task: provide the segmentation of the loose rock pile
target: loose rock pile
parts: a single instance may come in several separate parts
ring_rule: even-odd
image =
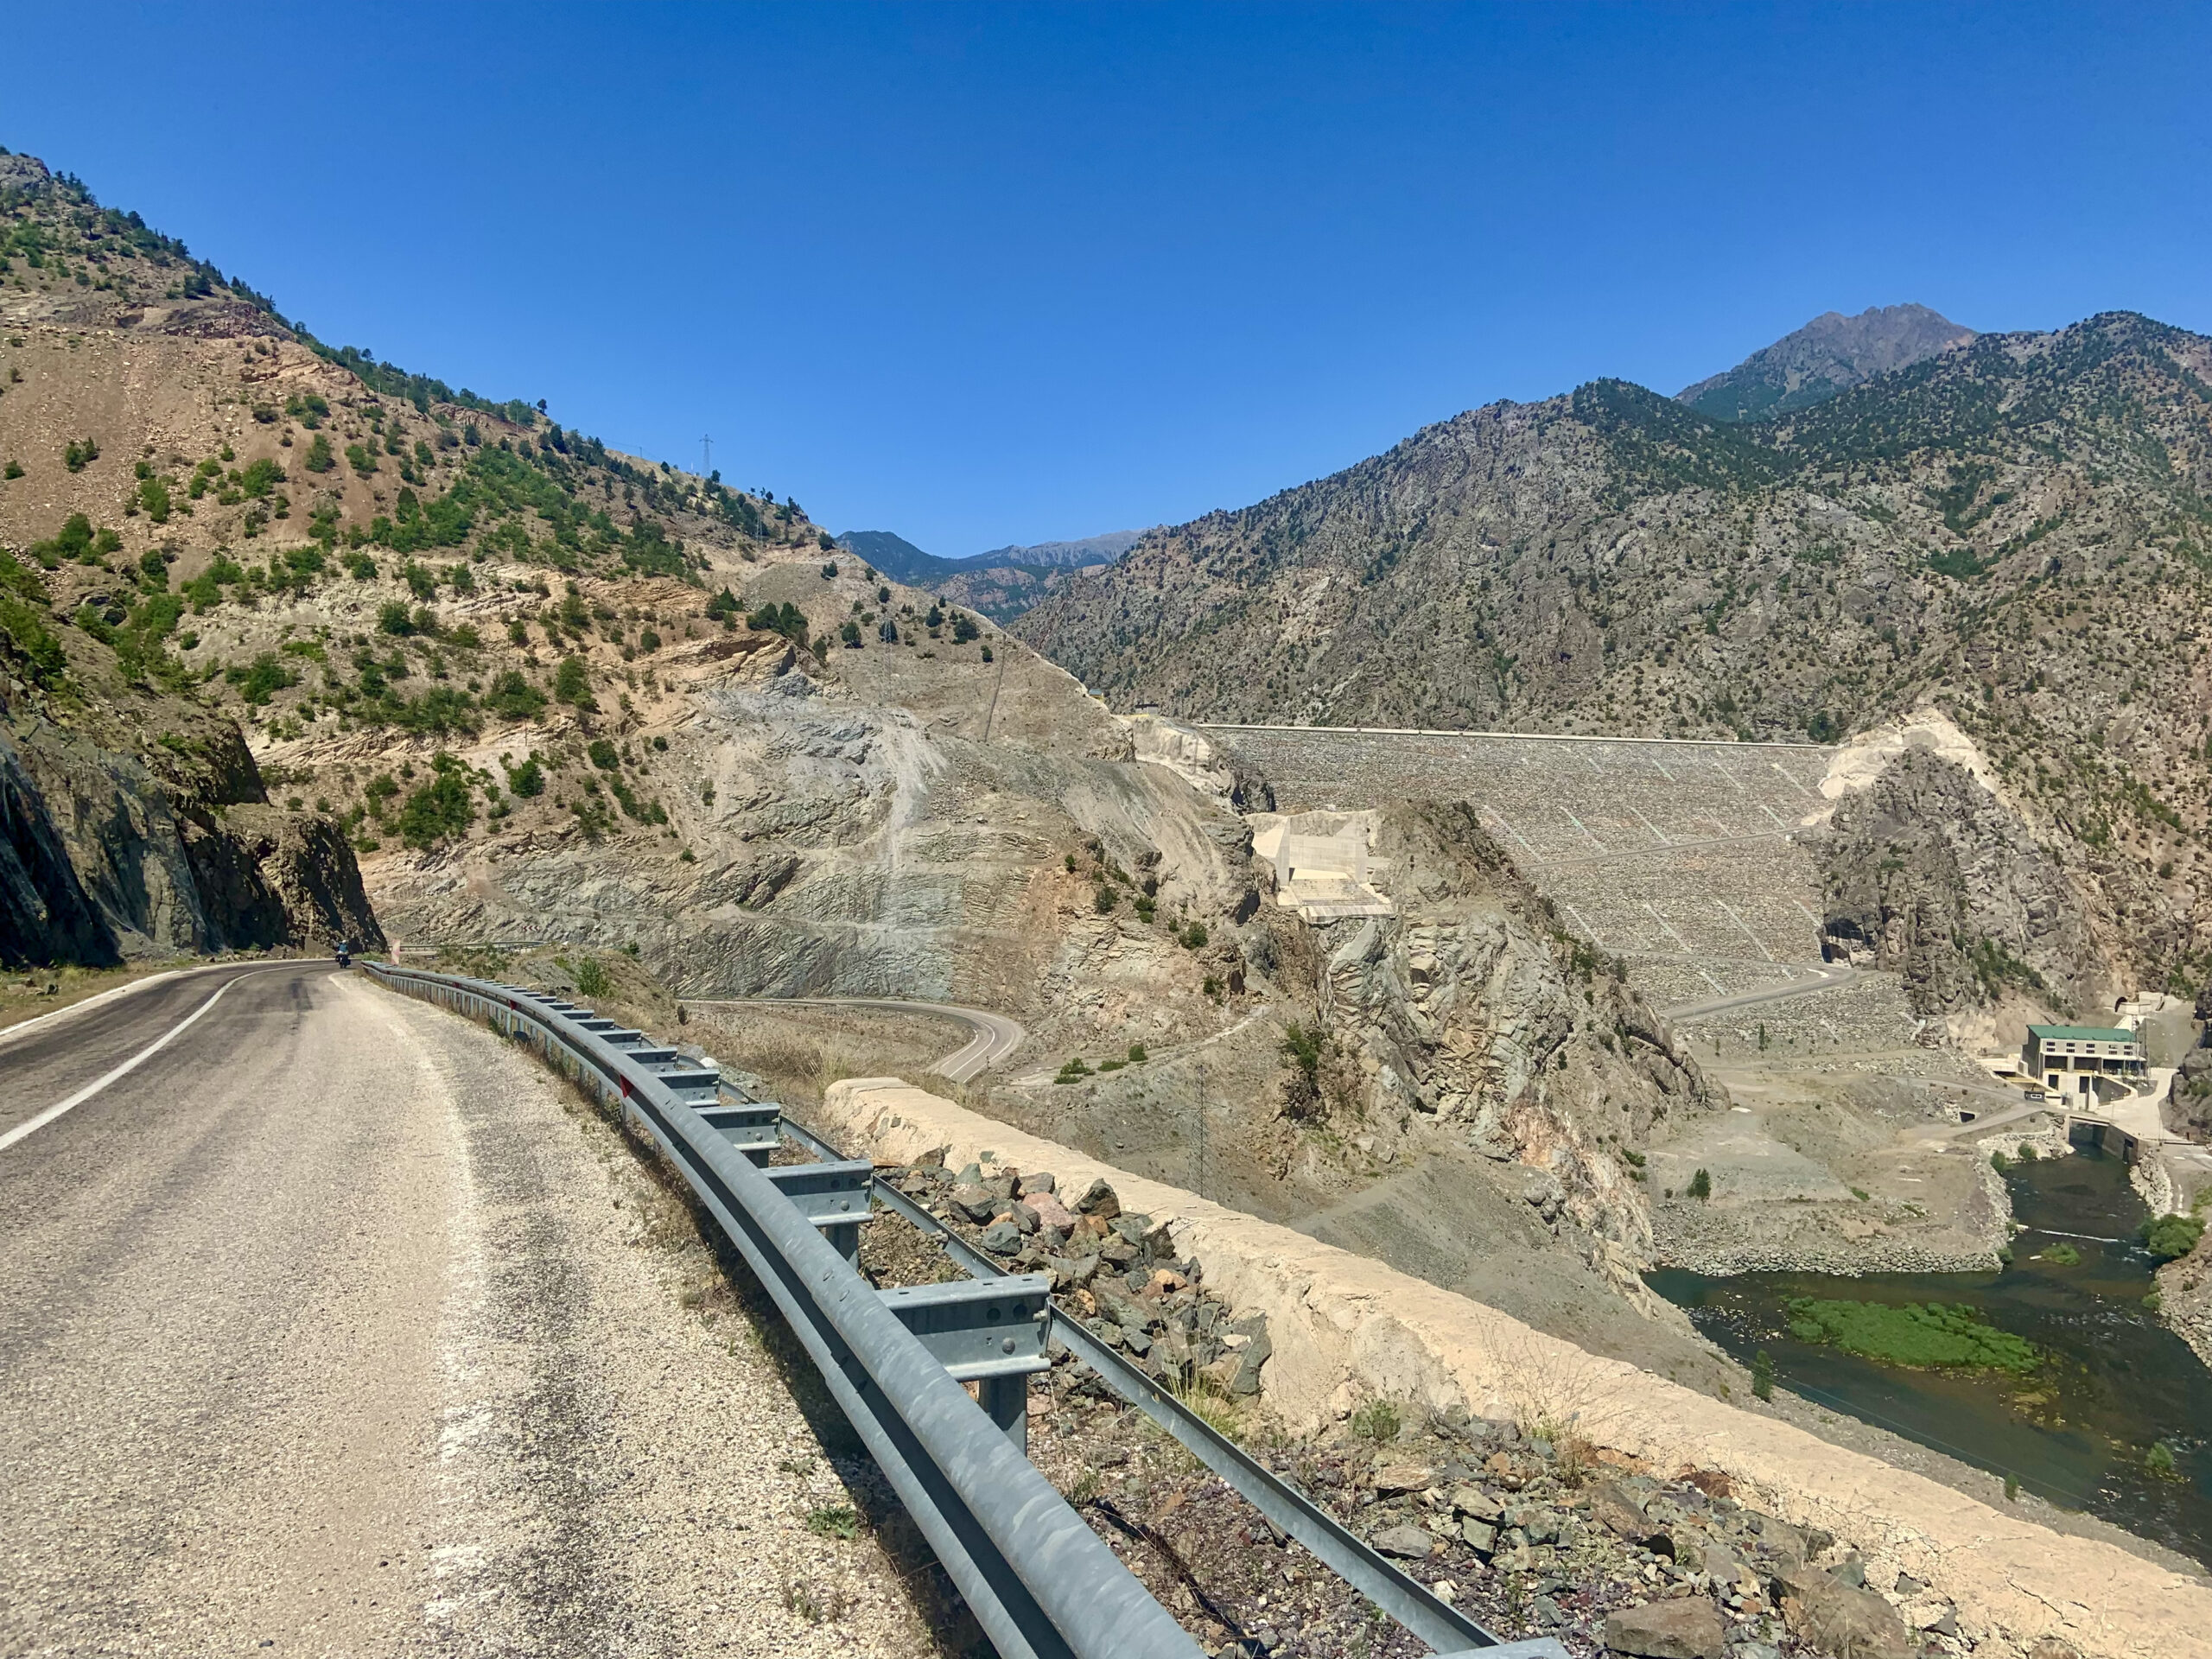
[[[1167,1227],[1142,1214],[1123,1212],[1113,1186],[1100,1179],[1067,1204],[1052,1174],[970,1164],[956,1173],[936,1161],[886,1172],[892,1184],[1013,1271],[1050,1273],[1054,1294],[1096,1336],[1123,1352],[1149,1374],[1179,1388],[1209,1387],[1227,1398],[1249,1398],[1260,1393],[1262,1369],[1271,1352],[1263,1314],[1238,1319],[1227,1303],[1201,1288],[1199,1263],[1176,1260]]]
[[[928,1163],[883,1172],[896,1186],[1013,1270],[1051,1273],[1059,1300],[1148,1372],[1176,1385],[1220,1428],[1421,1582],[1506,1639],[1554,1636],[1577,1656],[1611,1652],[1643,1659],[1929,1659],[1971,1652],[1949,1605],[1908,1578],[1872,1587],[1858,1557],[1733,1499],[1726,1476],[1707,1471],[1671,1480],[1569,1440],[1558,1446],[1507,1424],[1459,1415],[1401,1426],[1388,1406],[1357,1414],[1354,1427],[1305,1440],[1285,1434],[1258,1396],[1268,1347],[1265,1328],[1201,1287],[1199,1263],[1174,1261],[1166,1227],[1122,1211],[1111,1185],[1097,1181],[1067,1204],[1051,1174]],[[1149,1587],[1217,1655],[1416,1659],[1423,1644],[1373,1610],[1065,1352],[1032,1394],[1031,1457]],[[913,1230],[885,1217],[869,1232],[862,1261],[903,1262],[903,1273],[928,1273]]]

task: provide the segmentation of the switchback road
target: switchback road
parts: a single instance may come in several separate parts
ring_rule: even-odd
[[[906,1654],[928,1646],[874,1546],[809,1533],[804,1516],[851,1498],[677,1210],[566,1086],[479,1027],[321,963],[241,966],[170,978],[0,1043],[0,1654]]]
[[[961,1047],[936,1062],[932,1069],[956,1083],[965,1083],[1020,1046],[1027,1035],[1023,1027],[1007,1016],[972,1007],[902,999],[848,997],[799,998],[761,998],[744,999],[685,999],[700,1006],[761,1006],[842,1007],[941,1016],[965,1026],[972,1034]]]

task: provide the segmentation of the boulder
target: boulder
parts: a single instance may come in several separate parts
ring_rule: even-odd
[[[1496,1550],[1497,1535],[1496,1528],[1479,1520],[1469,1519],[1461,1523],[1459,1532],[1465,1543],[1480,1555],[1488,1558]]]
[[[1378,1495],[1386,1497],[1424,1491],[1435,1483],[1434,1471],[1428,1465],[1408,1461],[1396,1461],[1380,1465],[1373,1471],[1373,1484]]]
[[[1039,1172],[1025,1175],[1020,1180],[1020,1195],[1027,1200],[1040,1195],[1051,1195],[1056,1192],[1056,1179],[1051,1172]]]
[[[1914,1649],[1910,1632],[1889,1602],[1875,1592],[1853,1587],[1826,1573],[1800,1567],[1787,1568],[1776,1575],[1776,1588],[1785,1624],[1802,1642],[1835,1659],[1909,1659]]]
[[[1652,1529],[1639,1502],[1616,1482],[1606,1481],[1592,1489],[1589,1499],[1589,1512],[1592,1522],[1623,1537],[1643,1540]]]
[[[1121,1288],[1101,1282],[1094,1284],[1093,1294],[1102,1312],[1124,1329],[1149,1330],[1157,1321],[1157,1315],[1154,1310],[1128,1294]]]
[[[1099,1261],[1095,1255],[1077,1257],[1047,1255],[1045,1265],[1053,1276],[1054,1292],[1065,1292],[1088,1284],[1096,1271]]]
[[[1109,1221],[1122,1214],[1118,1197],[1112,1186],[1102,1178],[1094,1179],[1077,1199],[1075,1207],[1078,1213]]]
[[[1370,1541],[1378,1554],[1405,1560],[1422,1560],[1430,1554],[1435,1546],[1436,1540],[1425,1529],[1411,1524],[1400,1524],[1379,1531]]]
[[[1483,1522],[1494,1522],[1499,1520],[1503,1511],[1498,1501],[1478,1487],[1462,1484],[1450,1491],[1448,1500],[1455,1511]]]
[[[1023,1201],[1036,1215],[1041,1226],[1065,1236],[1072,1232],[1077,1225],[1077,1219],[1050,1190],[1033,1192],[1025,1192]]]
[[[1242,1397],[1255,1396],[1262,1392],[1262,1369],[1272,1354],[1271,1340],[1263,1327],[1236,1357],[1236,1363],[1230,1380],[1230,1391],[1232,1395]]]
[[[1020,1250],[1022,1244],[1022,1235],[1019,1227],[1010,1219],[995,1223],[984,1230],[979,1240],[982,1248],[994,1255],[1010,1255]]]
[[[1017,1200],[1003,1205],[1005,1218],[1012,1221],[1025,1236],[1039,1231],[1039,1216],[1032,1207]]]
[[[1726,1651],[1725,1630],[1718,1607],[1709,1598],[1700,1595],[1675,1599],[1647,1603],[1618,1611],[1606,1617],[1603,1638],[1607,1649],[1649,1659],[1721,1659]]]
[[[1748,1516],[1747,1520],[1764,1544],[1781,1558],[1785,1566],[1803,1563],[1811,1553],[1805,1534],[1776,1518],[1754,1513]]]
[[[954,1186],[948,1197],[948,1202],[957,1214],[974,1223],[985,1224],[992,1221],[999,1208],[999,1199],[980,1183],[961,1183]]]

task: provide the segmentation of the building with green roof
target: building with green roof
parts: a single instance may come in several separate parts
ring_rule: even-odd
[[[2109,1077],[2123,1084],[2142,1077],[2146,1070],[2144,1052],[2138,1033],[2123,1028],[2045,1025],[2030,1025],[2024,1058],[2025,1069],[2053,1092],[2087,1102],[2096,1100],[2098,1079]]]

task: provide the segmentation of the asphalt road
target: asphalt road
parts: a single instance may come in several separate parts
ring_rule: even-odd
[[[906,1653],[925,1646],[872,1545],[813,1536],[802,1525],[809,1508],[847,1500],[846,1489],[741,1314],[706,1319],[715,1274],[688,1225],[609,1130],[547,1073],[475,1026],[320,963],[226,969],[168,980],[0,1043],[0,1655]],[[792,1607],[840,1609],[819,1624]]]
[[[964,1083],[1019,1047],[1027,1035],[1024,1028],[1007,1016],[970,1007],[902,999],[846,997],[822,998],[685,999],[709,1006],[787,1005],[856,1007],[942,1016],[964,1025],[972,1034],[961,1047],[936,1062],[932,1069],[956,1083]]]
[[[1861,976],[1857,969],[1847,966],[1802,964],[1808,968],[1808,975],[1780,984],[1747,992],[1676,1005],[1661,1011],[1662,1019],[1681,1020],[1737,1008],[1797,997],[1846,986]]]

